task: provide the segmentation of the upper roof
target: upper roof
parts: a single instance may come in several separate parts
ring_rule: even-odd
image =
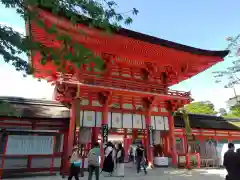
[[[116,34],[127,37],[146,42],[157,45],[164,46],[168,48],[172,48],[178,50],[188,52],[193,54],[197,54],[207,56],[212,56],[224,58],[229,52],[228,50],[218,51],[205,50],[189,46],[174,42],[166,40],[156,37],[145,34],[124,28],[119,28],[112,31]],[[78,23],[88,25],[92,22],[92,19],[78,15]],[[64,17],[70,19],[70,18],[66,12],[66,10],[62,11],[59,11],[59,15],[60,17]],[[49,12],[52,12],[52,10],[48,8],[44,7],[45,8],[42,7],[40,8]],[[98,29],[103,30],[102,28],[98,27]]]
[[[40,14],[45,23],[56,24],[58,30],[75,38],[79,43],[92,50],[97,54],[107,53],[114,56],[116,61],[121,64],[129,64],[133,67],[138,66],[143,66],[145,62],[149,63],[153,63],[154,66],[169,72],[169,76],[173,79],[168,85],[172,85],[189,78],[205,70],[218,62],[222,61],[229,51],[216,51],[204,50],[165,40],[130,30],[122,28],[114,32],[114,34],[109,36],[105,35],[102,35],[102,30],[99,28],[92,28],[88,27],[90,19],[80,16],[79,20],[81,21],[76,25],[71,24],[66,14],[61,12],[57,15],[52,14],[50,10],[41,8],[42,9],[36,9]],[[50,45],[59,48],[61,42],[56,41],[56,37],[49,34],[38,26],[35,22],[30,22],[30,32],[32,37],[46,45]],[[41,75],[45,78],[49,75],[49,71],[56,72],[56,68],[53,63],[50,62],[43,66],[40,62],[41,56],[35,53],[35,54],[32,58],[32,65],[42,73],[35,73],[35,77],[41,77]],[[80,28],[84,33],[79,33]]]

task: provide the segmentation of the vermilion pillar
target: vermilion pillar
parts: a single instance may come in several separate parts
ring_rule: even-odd
[[[108,141],[108,114],[109,110],[108,105],[108,97],[106,97],[105,104],[103,105],[102,120],[102,140],[101,155],[101,167],[102,167],[104,159],[104,154],[103,145],[105,145]]]
[[[90,148],[93,148],[94,143],[98,141],[98,137],[100,130],[98,127],[93,127],[92,130],[92,138],[91,142],[92,142],[91,146],[93,146]]]
[[[136,129],[132,129],[132,140],[134,143],[137,138],[138,136],[138,130]]]
[[[65,135],[67,135],[67,139],[65,139],[64,143],[67,143],[63,145],[67,145],[67,148],[64,148],[64,152],[63,171],[65,172],[68,168],[69,160],[68,162],[69,156],[71,156],[74,143],[75,130],[76,118],[76,103],[79,101],[74,100],[72,103],[70,112],[70,116],[69,129],[67,134]],[[65,142],[66,141],[68,142]]]
[[[147,130],[146,145],[147,156],[149,164],[149,165],[153,166],[153,151],[152,136],[150,131],[151,125],[151,112],[149,111],[148,110],[145,116]]]
[[[174,126],[174,120],[173,116],[171,112],[170,111],[168,116],[169,128],[169,136],[170,144],[172,159],[172,164],[173,166],[177,166],[177,158],[176,145],[176,141],[174,131],[175,127]]]

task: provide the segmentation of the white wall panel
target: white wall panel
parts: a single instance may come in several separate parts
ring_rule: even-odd
[[[165,129],[164,125],[165,119],[164,121],[164,117],[160,116],[155,116],[156,128],[156,130],[164,130]]]
[[[133,128],[132,125],[132,114],[124,113],[123,116],[123,128]]]
[[[164,117],[164,122],[165,130],[169,130],[169,124],[168,117]]]
[[[142,129],[142,118],[140,114],[134,114],[133,117],[133,128],[140,129]]]
[[[96,112],[96,127],[101,127],[102,121],[102,112]]]
[[[112,128],[122,128],[122,113],[112,113]]]
[[[95,111],[84,111],[83,120],[83,127],[95,127],[95,121],[96,119],[95,115]]]
[[[156,128],[155,121],[155,117],[153,116],[151,116],[151,125],[154,131]]]

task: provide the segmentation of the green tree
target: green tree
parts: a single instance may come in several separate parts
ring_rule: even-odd
[[[220,108],[219,111],[218,111],[221,116],[226,116],[227,114],[227,110],[223,108]]]
[[[184,107],[185,109],[188,113],[199,114],[205,114],[214,115],[218,113],[214,110],[214,105],[209,101],[201,101],[199,102],[194,102],[190,104],[189,104]]]
[[[64,13],[70,20],[73,25],[86,19],[86,17],[91,19],[90,27],[98,27],[108,32],[116,31],[120,26],[120,24],[128,25],[132,23],[132,18],[128,16],[129,12],[135,15],[139,12],[134,8],[126,13],[118,13],[116,10],[117,5],[115,1],[105,0],[100,1],[98,0],[0,0],[0,2],[7,8],[14,8],[19,15],[26,20],[30,20],[35,21],[40,28],[44,28],[49,34],[54,34],[57,36],[57,40],[61,41],[63,46],[63,50],[50,48],[45,46],[39,42],[34,42],[31,38],[13,30],[12,28],[5,25],[0,25],[0,54],[3,58],[5,62],[10,63],[19,71],[23,71],[25,75],[32,73],[34,69],[31,69],[26,58],[30,51],[37,51],[41,53],[42,57],[41,63],[45,64],[47,59],[51,56],[51,60],[59,67],[58,71],[64,71],[63,63],[61,63],[64,56],[64,61],[69,61],[78,67],[79,67],[83,64],[94,62],[96,68],[102,70],[104,69],[104,64],[100,57],[95,56],[92,51],[83,46],[85,45],[74,42],[74,39],[66,34],[57,32],[56,25],[54,24],[50,27],[48,27],[43,23],[39,17],[35,7],[41,7],[51,9],[53,14],[57,15],[60,13]],[[69,49],[74,47],[74,53],[70,53]],[[86,36],[83,31],[78,33]]]
[[[216,83],[223,83],[225,88],[233,88],[235,84],[240,84],[240,34],[236,35],[238,36],[232,37],[228,37],[227,40],[229,43],[228,47],[227,48],[230,52],[229,56],[227,57],[230,58],[232,60],[232,64],[229,66],[219,71],[214,72],[216,80]]]
[[[236,105],[231,107],[229,113],[228,112],[225,116],[224,114],[224,117],[229,118],[240,118],[240,105],[238,104]]]

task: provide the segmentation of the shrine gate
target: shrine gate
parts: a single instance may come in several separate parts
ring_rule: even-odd
[[[191,102],[190,92],[170,90],[169,87],[193,76],[203,71],[222,60],[228,53],[228,51],[213,51],[203,50],[179,44],[122,28],[115,32],[110,36],[103,36],[101,28],[90,28],[85,20],[82,24],[72,25],[64,14],[54,15],[50,9],[34,8],[34,12],[38,13],[40,18],[48,25],[56,24],[58,33],[71,36],[75,41],[90,49],[97,55],[103,59],[106,69],[104,73],[96,71],[93,64],[85,64],[78,68],[68,63],[65,73],[58,72],[56,67],[50,58],[45,65],[41,65],[41,55],[37,52],[33,53],[31,57],[32,65],[36,70],[34,74],[36,78],[46,79],[50,82],[55,85],[54,99],[66,105],[71,109],[71,113],[68,138],[64,144],[68,146],[64,152],[65,167],[68,163],[68,158],[72,151],[74,139],[74,130],[76,125],[80,132],[82,127],[90,127],[92,135],[92,142],[97,141],[101,132],[101,142],[105,144],[108,140],[109,129],[114,128],[123,129],[123,133],[128,129],[132,129],[133,135],[136,134],[136,130],[141,130],[143,136],[143,140],[146,147],[149,164],[153,164],[153,131],[161,131],[169,138],[168,145],[171,149],[170,156],[172,160],[172,165],[177,165],[176,141],[174,133],[174,127],[173,112],[179,108]],[[62,42],[56,39],[55,35],[49,34],[34,21],[30,21],[26,27],[33,40],[37,41],[48,47],[58,48],[62,46]],[[61,62],[67,62],[63,58]],[[80,30],[85,33],[79,33]]]

